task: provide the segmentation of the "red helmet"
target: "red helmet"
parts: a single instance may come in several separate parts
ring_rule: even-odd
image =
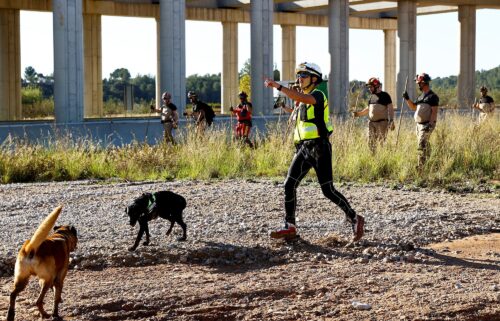
[[[415,81],[416,83],[420,83],[422,82],[427,84],[431,81],[431,77],[427,74],[425,73],[421,73],[423,74],[417,75],[415,77]]]
[[[376,88],[380,87],[381,83],[380,83],[379,79],[378,79],[374,77],[373,77],[369,79],[366,84],[367,87],[372,86]]]

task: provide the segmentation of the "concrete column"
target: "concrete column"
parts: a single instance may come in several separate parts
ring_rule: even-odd
[[[21,84],[20,45],[20,10],[2,9],[0,11],[0,121],[7,120],[16,120],[22,118],[21,93],[20,94]]]
[[[238,24],[234,22],[222,22],[223,32],[223,55],[222,78],[222,98],[221,113],[228,113],[231,105],[235,106],[239,101],[237,96],[239,91],[238,59]]]
[[[384,86],[383,84],[384,91],[388,92],[392,98],[394,107],[396,107],[397,103],[396,86],[396,30],[384,30]]]
[[[84,117],[103,117],[103,94],[102,71],[102,58],[101,35],[101,15],[83,15],[84,37],[84,69],[85,67],[84,78],[85,82],[84,87]]]
[[[273,91],[263,86],[264,77],[273,77],[273,0],[251,1],[251,87],[252,89],[251,98],[255,115],[263,114],[268,115],[272,113],[273,109]]]
[[[55,118],[57,123],[74,123],[83,121],[84,107],[83,44],[83,29],[82,0],[53,0],[53,23],[54,45],[54,90]]]
[[[347,113],[349,98],[349,7],[349,0],[329,0],[329,48],[331,63],[331,69],[329,79],[329,104],[330,112],[337,116],[344,117]],[[325,66],[320,66],[325,73]]]
[[[476,40],[476,7],[472,5],[459,6],[458,15],[460,27],[460,67],[458,79],[458,100],[459,108],[469,109],[471,104],[474,102],[475,92],[475,60],[476,56],[475,52]]]
[[[281,25],[282,31],[282,80],[287,81],[295,81],[296,54],[296,25]]]
[[[398,3],[398,34],[400,45],[399,53],[400,57],[399,62],[399,71],[397,81],[397,94],[399,97],[403,93],[405,85],[406,77],[408,77],[407,91],[413,100],[416,96],[414,78],[416,74],[416,25],[417,21],[416,16],[417,11],[416,2],[409,0],[400,0]],[[423,70],[422,72],[427,72]]]
[[[155,81],[156,91],[156,100],[155,98],[156,103],[156,107],[159,108],[160,107],[162,103],[161,98],[162,93],[160,84],[161,64],[161,54],[160,50],[161,46],[160,37],[160,21],[157,17],[156,20],[156,24],[157,46],[157,64]],[[177,103],[177,102],[173,104],[175,104],[179,107]]]
[[[186,104],[186,80],[185,37],[185,0],[160,0],[160,69],[159,80],[161,92],[166,91],[172,93],[172,101],[178,108],[178,112],[182,114]]]

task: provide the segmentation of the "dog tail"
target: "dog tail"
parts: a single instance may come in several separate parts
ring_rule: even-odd
[[[62,205],[54,209],[44,220],[40,225],[25,248],[25,252],[29,254],[32,250],[36,250],[40,246],[42,242],[46,240],[51,231],[54,226],[57,219],[62,210]]]

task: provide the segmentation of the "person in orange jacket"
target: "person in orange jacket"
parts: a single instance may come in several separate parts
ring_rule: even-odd
[[[252,104],[247,100],[248,96],[245,91],[239,93],[240,104],[236,108],[230,107],[231,113],[236,115],[237,120],[237,124],[235,130],[235,134],[236,138],[241,140],[247,144],[251,147],[253,147],[253,144],[249,138],[250,132],[252,125]]]

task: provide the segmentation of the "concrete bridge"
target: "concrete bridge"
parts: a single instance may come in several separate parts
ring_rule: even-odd
[[[458,83],[459,105],[464,108],[474,101],[476,10],[483,8],[500,9],[500,0],[442,0],[428,1],[392,0],[388,1],[368,0],[159,0],[0,0],[0,103],[0,140],[9,132],[20,134],[21,127],[25,132],[31,123],[21,121],[20,10],[49,11],[53,13],[54,86],[55,122],[37,122],[36,127],[70,126],[83,128],[93,122],[85,119],[90,116],[102,116],[101,15],[156,18],[157,24],[157,97],[165,90],[171,92],[182,113],[185,106],[185,20],[216,21],[223,25],[222,107],[228,109],[230,98],[238,95],[238,23],[251,23],[252,98],[256,115],[272,115],[272,92],[263,87],[262,75],[272,75],[273,63],[273,24],[281,25],[282,31],[282,79],[294,79],[296,37],[296,26],[329,27],[329,49],[331,64],[329,78],[330,108],[334,114],[342,114],[347,110],[349,85],[349,28],[382,30],[384,34],[384,70],[385,88],[393,97],[402,92],[407,74],[411,80],[416,73],[416,16],[457,11],[460,28],[460,67]],[[135,127],[130,120],[124,121],[122,129],[119,120],[102,120],[101,134],[106,134],[106,128],[133,133]],[[399,37],[399,61],[396,56],[396,37]],[[414,82],[408,82],[409,92],[415,90]]]

